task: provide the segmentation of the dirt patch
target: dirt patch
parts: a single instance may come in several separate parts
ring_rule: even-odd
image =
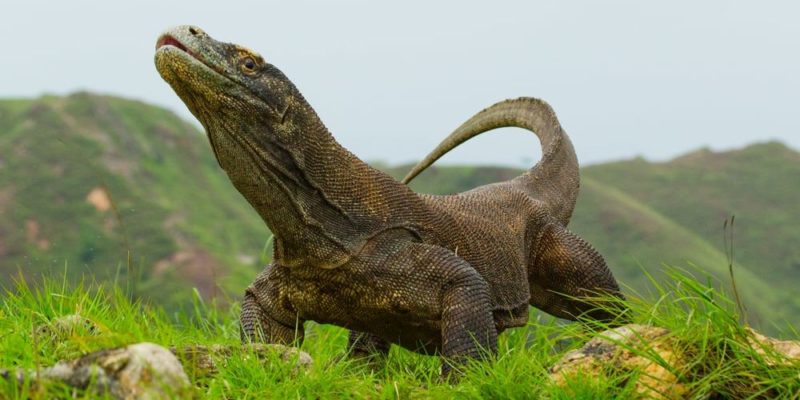
[[[9,235],[6,229],[0,224],[0,259],[7,256],[9,253],[8,239]],[[0,209],[0,214],[2,211]]]
[[[31,219],[27,219],[25,225],[26,239],[28,243],[35,244],[39,250],[47,250],[49,247],[49,241],[46,239],[40,237],[40,226],[37,220]]]
[[[208,252],[202,249],[196,248],[191,249],[185,250],[177,252],[166,258],[162,259],[155,263],[153,272],[156,277],[164,276],[168,272],[173,271],[185,281],[189,283],[199,291],[203,298],[208,299],[215,297],[220,293],[216,282],[224,273],[225,267]]]
[[[136,171],[137,163],[131,160],[124,159],[125,156],[114,153],[103,155],[103,164],[112,172],[116,174],[121,175],[128,179],[131,179]]]
[[[164,221],[163,226],[164,230],[169,233],[169,236],[173,238],[179,248],[190,248],[194,247],[193,243],[189,237],[181,230],[180,225],[185,221],[186,217],[182,212],[170,214]]]
[[[10,208],[14,200],[14,188],[10,186],[0,189],[0,215],[5,215]],[[8,239],[9,235],[7,230],[0,224],[0,257],[5,257],[9,252]]]
[[[66,166],[63,164],[55,164],[51,166],[51,168],[52,174],[57,177],[63,177],[66,169]]]
[[[14,200],[14,188],[10,186],[0,189],[0,213],[4,213],[11,207],[9,207]]]
[[[25,223],[26,240],[30,243],[32,243],[36,241],[38,237],[40,227],[38,221],[32,219],[28,219]]]
[[[88,193],[86,197],[86,201],[94,206],[98,211],[103,212],[108,211],[111,207],[111,202],[109,197],[105,189],[101,187],[95,187]]]

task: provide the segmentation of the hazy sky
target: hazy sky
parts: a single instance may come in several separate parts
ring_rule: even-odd
[[[153,67],[155,38],[168,26],[191,23],[200,26],[216,39],[247,45],[284,71],[297,85],[341,142],[364,159],[403,162],[421,158],[462,121],[495,101],[518,96],[538,96],[550,102],[573,140],[582,163],[641,156],[659,161],[702,146],[725,149],[775,138],[800,149],[800,2],[739,1],[521,1],[517,2],[419,1],[386,2],[232,1],[3,1],[0,10],[0,43],[3,54],[0,78],[0,97],[63,93],[85,89],[141,99],[167,107],[190,119],[190,114]],[[519,164],[539,157],[538,143],[533,135],[500,131],[478,139],[446,158],[445,162]]]

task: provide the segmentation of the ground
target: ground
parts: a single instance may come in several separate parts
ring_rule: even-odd
[[[276,358],[265,361],[233,355],[217,375],[196,377],[189,371],[197,396],[203,398],[610,398],[633,398],[638,376],[634,371],[619,372],[610,365],[602,380],[589,375],[572,377],[568,386],[557,386],[548,371],[565,354],[580,347],[596,334],[587,324],[565,324],[534,312],[527,327],[511,330],[502,335],[496,360],[470,365],[458,383],[440,381],[439,358],[419,355],[394,347],[387,359],[370,362],[342,360],[341,356],[345,350],[346,332],[337,327],[308,324],[303,349],[315,359],[312,365],[299,371],[294,364]],[[192,312],[167,314],[157,307],[130,300],[123,290],[112,286],[87,284],[71,288],[61,280],[49,279],[36,289],[22,283],[7,289],[0,312],[0,366],[7,368],[28,368],[52,364],[61,359],[71,359],[90,351],[146,341],[168,346],[194,344],[235,344],[239,342],[238,306],[235,301],[222,310],[196,300]],[[666,327],[683,346],[683,357],[688,360],[687,367],[676,367],[680,380],[691,397],[766,397],[790,398],[800,391],[800,362],[778,364],[752,350],[740,335],[746,330],[737,314],[737,306],[715,289],[681,273],[673,272],[673,285],[663,286],[653,298],[628,297],[637,323]],[[7,382],[0,385],[0,398],[69,396],[74,394],[61,386],[17,386]],[[93,322],[98,329],[75,330],[65,336],[37,328],[59,317],[76,313]]]

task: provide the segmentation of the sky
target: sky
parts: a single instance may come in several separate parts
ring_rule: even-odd
[[[154,44],[160,32],[173,25],[197,24],[215,39],[242,44],[255,50],[291,78],[343,146],[364,159],[401,163],[421,159],[458,125],[484,107],[503,99],[524,96],[542,97],[552,105],[573,142],[581,162],[587,164],[641,156],[658,162],[704,146],[720,151],[776,139],[800,149],[800,3],[789,1],[517,1],[328,1],[88,1],[30,1],[2,0],[0,19],[0,48],[4,52],[0,80],[0,97],[26,97],[86,90],[139,99],[169,108],[187,119],[194,119],[167,84],[161,80],[153,64]],[[541,155],[536,137],[518,129],[503,129],[474,139],[443,159],[443,163],[529,165]]]

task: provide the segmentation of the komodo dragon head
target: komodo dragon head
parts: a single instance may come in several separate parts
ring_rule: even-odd
[[[209,133],[236,131],[243,135],[257,127],[259,136],[251,135],[248,139],[289,141],[299,139],[289,137],[294,130],[289,127],[304,115],[303,111],[312,111],[296,88],[284,74],[271,64],[267,63],[261,55],[243,46],[214,40],[201,29],[193,26],[181,26],[166,31],[157,40],[155,60],[158,70]],[[216,152],[222,150],[218,135],[211,134],[209,137]],[[225,114],[236,119],[224,118]],[[238,126],[229,126],[234,123]]]
[[[155,58],[156,68],[205,128],[216,158],[237,189],[261,216],[275,235],[275,256],[285,265],[314,265],[324,268],[332,268],[344,263],[364,245],[366,239],[388,226],[401,226],[406,219],[393,210],[410,208],[392,203],[412,197],[410,190],[383,173],[373,169],[339,145],[295,86],[279,69],[265,61],[259,54],[242,46],[215,40],[198,27],[180,26],[165,31],[157,40]],[[401,221],[396,224],[385,218],[390,214]],[[363,190],[364,185],[372,185],[372,190]],[[397,197],[398,190],[407,196]]]

